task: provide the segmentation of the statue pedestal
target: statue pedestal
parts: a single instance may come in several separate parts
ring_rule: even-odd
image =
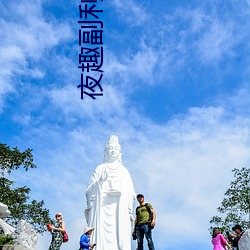
[[[23,246],[19,245],[6,245],[1,248],[3,250],[25,250],[27,249]]]

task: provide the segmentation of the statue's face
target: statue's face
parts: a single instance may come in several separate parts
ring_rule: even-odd
[[[120,149],[120,145],[116,143],[109,143],[108,146],[108,154],[109,158],[113,160],[118,158],[119,155],[121,151]]]

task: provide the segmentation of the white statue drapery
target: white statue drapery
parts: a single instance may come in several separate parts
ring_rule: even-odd
[[[95,248],[97,250],[102,250],[106,249],[113,250],[131,250],[131,230],[133,223],[133,206],[135,198],[135,193],[131,177],[127,169],[122,165],[121,158],[121,149],[118,138],[117,136],[110,136],[110,141],[106,146],[104,163],[98,166],[94,172],[86,189],[87,207],[85,211],[85,215],[88,226],[96,228],[91,234],[91,242],[97,244]]]
[[[245,231],[241,237],[238,243],[239,249],[240,250],[249,250],[250,248],[250,229],[249,229]]]
[[[4,232],[4,234],[9,235],[11,235],[15,230],[16,229],[5,222],[5,221],[1,219],[2,218],[8,217],[10,215],[10,211],[8,210],[8,206],[0,202],[0,226]]]

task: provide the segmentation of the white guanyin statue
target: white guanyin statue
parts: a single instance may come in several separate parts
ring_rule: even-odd
[[[250,250],[250,229],[249,229],[245,231],[241,237],[238,243],[239,249],[240,250]]]
[[[91,242],[96,244],[95,250],[131,250],[131,229],[134,221],[133,214],[133,206],[135,198],[136,197],[132,180],[128,171],[123,165],[121,159],[121,148],[118,137],[112,134],[108,143],[106,146],[104,153],[104,163],[98,166],[95,170],[86,189],[87,208],[85,211],[85,215],[88,226],[96,228],[91,235]]]

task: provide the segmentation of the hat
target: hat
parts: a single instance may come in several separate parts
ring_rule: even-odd
[[[141,198],[140,197],[144,198],[144,195],[142,194],[137,194],[137,198]]]
[[[241,226],[240,225],[236,225],[232,228],[233,232],[235,229],[240,229],[238,230],[243,231]]]
[[[57,212],[55,215],[55,216],[59,215],[63,217],[63,214],[61,212]]]
[[[84,231],[84,235],[85,234],[90,231],[93,231],[95,229],[92,227],[86,227]]]

